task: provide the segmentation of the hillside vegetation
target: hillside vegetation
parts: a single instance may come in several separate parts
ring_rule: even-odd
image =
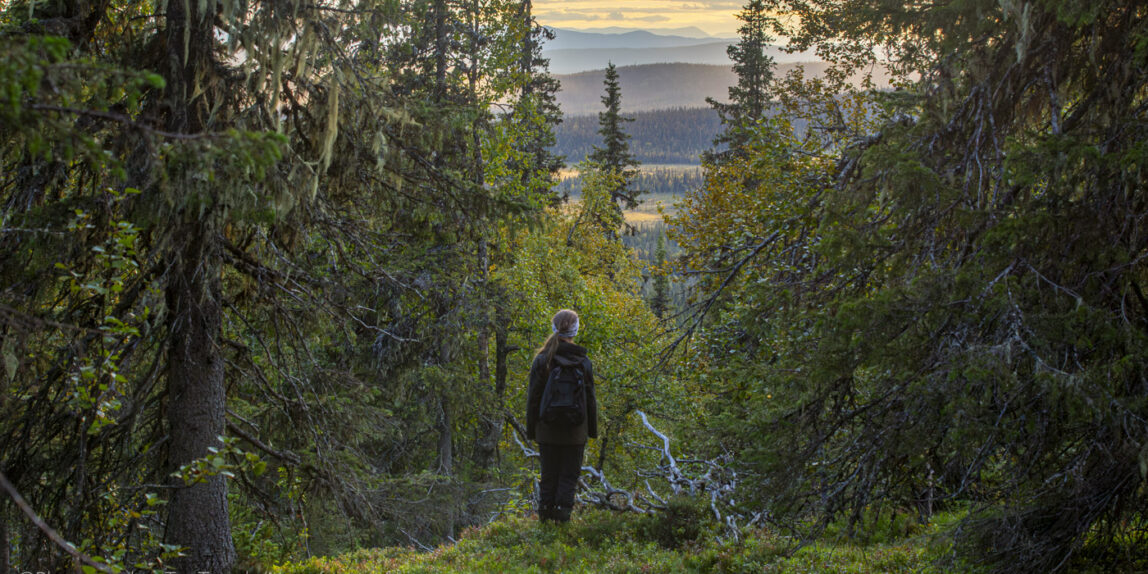
[[[557,74],[564,74],[603,69],[610,63],[620,66],[669,63],[703,64],[729,67],[732,63],[727,52],[729,46],[736,43],[736,39],[711,37],[696,29],[647,31],[643,30],[615,30],[581,31],[554,29],[556,37],[543,43],[543,55],[550,60],[550,71]],[[764,45],[765,52],[780,64],[817,61],[821,58],[812,50],[787,51],[781,45]]]
[[[712,109],[697,107],[635,112],[625,114],[634,120],[626,124],[625,129],[631,137],[630,148],[637,160],[644,164],[699,164],[701,153],[713,147],[713,139],[721,129],[720,117]],[[597,115],[567,116],[555,130],[556,143],[553,149],[554,153],[564,156],[569,164],[574,164],[586,158],[595,146],[601,145]]]
[[[619,81],[623,96],[623,112],[628,114],[661,109],[705,107],[706,98],[713,98],[723,102],[728,100],[728,88],[737,83],[737,78],[730,66],[687,63],[652,63],[644,65],[618,66]],[[604,62],[600,68],[582,72],[555,75],[562,85],[556,99],[567,116],[593,115],[600,111]],[[781,77],[802,67],[805,76],[812,78],[823,77],[829,67],[828,63],[816,61],[778,63],[774,76]],[[888,86],[889,76],[878,68],[874,72],[874,80],[878,86]],[[860,82],[860,74],[851,74],[851,82]]]
[[[651,573],[742,573],[746,572],[809,573],[969,573],[976,571],[952,561],[946,541],[931,538],[938,530],[939,523],[923,526],[902,518],[879,526],[868,538],[798,547],[795,539],[768,528],[749,529],[741,539],[729,539],[702,509],[679,503],[672,511],[656,515],[621,514],[597,510],[587,510],[566,526],[543,524],[530,517],[514,516],[462,532],[457,543],[427,552],[409,548],[366,550],[333,558],[317,558],[283,565],[272,570],[277,574],[473,573],[484,572],[515,573],[566,572],[613,574]]]
[[[547,56],[558,50],[601,49],[640,49],[686,47],[722,42],[727,45],[737,40],[713,38],[705,36],[699,37],[682,36],[662,31],[656,33],[645,30],[633,30],[610,33],[551,28],[555,36],[543,44],[543,55]],[[701,31],[695,29],[695,34]]]
[[[564,182],[554,132],[562,116],[540,49],[550,35],[534,18],[532,1],[361,0],[0,1],[0,572],[282,574],[410,572],[984,572],[988,574],[1131,573],[1148,571],[1148,15],[1143,0],[932,0],[746,0],[731,61],[736,81],[717,84],[710,69],[657,65],[568,81],[589,108],[568,125],[586,147],[597,116],[602,145]],[[595,435],[563,475],[578,487],[558,504],[542,494],[540,467],[554,462],[530,424],[547,409],[526,406],[539,346],[571,338],[592,361]],[[683,159],[709,139],[705,95],[721,96],[719,144],[699,165],[638,164],[635,151]],[[818,74],[790,74],[769,57],[774,36],[826,59]],[[898,90],[870,89],[851,80],[882,68],[896,75]],[[553,325],[558,310],[577,311],[576,333]],[[641,139],[629,139],[627,115],[647,113]],[[536,522],[538,511],[562,521],[569,505],[575,517],[565,528]]]

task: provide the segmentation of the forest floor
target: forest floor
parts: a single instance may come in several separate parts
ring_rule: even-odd
[[[949,559],[950,545],[940,533],[944,520],[923,526],[911,521],[883,528],[883,533],[863,541],[821,542],[798,548],[793,539],[768,529],[752,530],[736,541],[727,539],[713,522],[687,516],[643,516],[590,509],[578,511],[568,525],[542,524],[532,517],[515,516],[463,532],[456,543],[430,552],[399,548],[362,550],[340,556],[319,558],[279,566],[273,571],[282,574],[452,573],[491,572],[522,573],[555,572],[620,573],[747,572],[823,573],[970,572],[974,570],[955,566]]]

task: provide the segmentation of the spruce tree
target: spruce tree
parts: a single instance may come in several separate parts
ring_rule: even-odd
[[[666,262],[666,255],[665,236],[664,232],[659,231],[655,253],[655,261],[658,269],[653,278],[653,291],[649,301],[649,305],[653,313],[660,319],[664,317],[669,308],[669,280],[663,269]]]
[[[631,189],[631,185],[638,172],[637,168],[640,164],[631,153],[629,147],[630,135],[623,129],[623,123],[633,121],[633,117],[626,117],[621,114],[621,101],[622,97],[616,67],[609,62],[604,79],[605,93],[601,99],[606,111],[599,112],[599,133],[602,137],[602,147],[595,146],[588,159],[609,174],[613,174],[618,177],[610,190],[611,197],[620,209],[626,208],[633,209],[639,204],[640,191]]]
[[[555,38],[553,31],[538,24],[532,12],[532,2],[526,0],[517,7],[516,25],[512,27],[512,41],[517,42],[518,61],[513,73],[519,75],[520,90],[508,113],[504,117],[504,121],[515,126],[516,139],[513,146],[520,156],[508,162],[519,177],[523,191],[532,196],[546,196],[553,205],[562,200],[556,193],[557,174],[565,165],[565,158],[554,151],[556,143],[555,129],[562,121],[562,111],[556,99],[561,83],[549,73],[549,59],[542,55],[542,44]]]
[[[738,79],[737,84],[728,88],[729,102],[723,103],[708,97],[707,102],[716,110],[721,118],[724,129],[714,140],[715,147],[726,146],[726,150],[707,154],[709,158],[718,160],[731,154],[740,154],[749,140],[753,128],[764,116],[769,106],[769,90],[773,77],[774,60],[765,51],[772,39],[767,32],[768,18],[763,0],[751,0],[736,17],[744,23],[739,29],[740,42],[728,47],[727,54],[733,62],[733,69]]]

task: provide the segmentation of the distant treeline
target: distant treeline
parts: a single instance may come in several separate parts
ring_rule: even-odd
[[[675,63],[631,66],[622,66],[617,69],[623,96],[623,110],[628,114],[678,108],[707,108],[706,99],[711,97],[727,102],[728,88],[737,84],[737,76],[729,65],[712,65]],[[555,75],[562,85],[556,97],[564,113],[569,116],[593,115],[602,109],[603,84],[605,64],[603,60],[602,69],[567,75]]]
[[[636,256],[645,264],[657,264],[656,257],[657,242],[659,236],[665,237],[666,259],[671,260],[679,255],[682,251],[681,247],[672,239],[666,235],[668,227],[664,222],[659,222],[637,224],[633,232],[622,236],[622,242],[628,247],[634,250]]]
[[[701,187],[703,180],[703,173],[700,166],[696,168],[680,168],[676,169],[659,167],[645,168],[636,176],[632,187],[648,194],[668,194],[679,196],[687,192]],[[570,177],[560,182],[557,187],[558,194],[564,196],[571,195],[578,196],[581,191],[581,179],[577,177]]]
[[[712,141],[721,128],[720,119],[714,110],[707,108],[674,108],[647,112],[625,113],[635,121],[626,123],[624,127],[631,136],[630,150],[639,161],[645,164],[698,164],[700,154],[712,147]],[[567,163],[573,165],[585,158],[594,145],[600,145],[601,137],[597,132],[599,127],[597,115],[566,116],[556,130],[556,140],[555,153],[565,156]]]

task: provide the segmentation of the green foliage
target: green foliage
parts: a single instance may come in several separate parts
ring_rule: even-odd
[[[615,66],[611,63],[607,67],[604,78],[605,94],[602,99],[605,110],[599,113],[598,118],[599,126],[598,133],[601,137],[601,146],[594,146],[587,159],[610,176],[617,179],[609,184],[610,199],[619,203],[619,209],[635,207],[638,202],[637,197],[642,191],[631,189],[631,183],[637,172],[636,168],[639,164],[630,151],[629,142],[631,137],[624,127],[625,123],[632,122],[633,118],[622,115],[621,108],[622,95]]]
[[[586,464],[606,468],[611,480],[627,487],[638,488],[637,469],[654,467],[653,455],[630,445],[647,441],[646,432],[632,414],[636,408],[655,415],[661,421],[697,411],[677,379],[659,374],[655,368],[666,335],[638,293],[642,268],[633,251],[610,237],[620,231],[621,219],[608,193],[608,176],[592,169],[584,175],[589,183],[586,197],[567,213],[551,212],[551,223],[527,233],[508,228],[498,242],[515,255],[513,265],[494,268],[491,278],[507,290],[511,304],[505,314],[512,319],[510,343],[523,349],[508,358],[510,388],[506,403],[513,413],[520,413],[525,404],[525,383],[534,352],[550,333],[549,321],[556,309],[571,308],[579,312],[582,325],[577,342],[587,348],[595,366],[596,390],[600,408],[599,439],[590,441],[586,455]],[[518,448],[508,440],[507,450]],[[522,496],[533,496],[532,489]]]
[[[643,529],[643,537],[654,541],[664,548],[672,550],[678,550],[690,546],[704,545],[707,540],[717,538],[719,533],[719,525],[714,522],[712,512],[709,507],[709,501],[703,497],[690,497],[679,495],[669,499],[666,508],[646,517],[646,523]]]
[[[701,187],[703,179],[703,171],[699,166],[681,165],[673,166],[647,166],[636,174],[632,181],[635,186],[645,191],[641,203],[635,210],[651,210],[652,204],[667,196],[674,197],[684,195]],[[580,194],[583,183],[579,176],[573,175],[562,180],[556,187],[556,191],[562,195],[576,198]],[[672,201],[666,201],[667,206]]]
[[[741,80],[723,114],[739,153],[707,162],[701,186],[678,174],[651,173],[649,180],[686,188],[664,252],[652,234],[625,244],[619,200],[636,203],[617,76],[607,74],[601,161],[582,169],[582,202],[562,207],[552,184],[560,163],[548,149],[558,115],[529,4],[509,1],[360,0],[329,9],[304,3],[221,0],[212,18],[195,16],[207,4],[113,2],[9,3],[0,14],[0,441],[0,465],[42,517],[87,555],[137,569],[166,569],[181,549],[165,544],[164,528],[190,516],[173,505],[188,485],[227,484],[231,526],[245,569],[358,547],[461,541],[429,553],[394,548],[282,566],[299,571],[922,571],[952,552],[947,540],[916,538],[938,530],[937,514],[963,507],[955,549],[994,568],[1141,567],[1148,467],[1144,202],[1146,37],[1143,9],[1134,3],[951,1],[927,4],[768,0],[748,3],[742,42],[732,51]],[[742,505],[798,532],[828,534],[803,546],[773,530],[720,541],[703,501],[674,499],[665,512],[643,517],[587,511],[564,529],[515,517],[532,503],[534,474],[513,436],[533,350],[549,335],[548,318],[563,306],[578,309],[596,373],[603,418],[586,458],[626,491],[645,488],[638,471],[660,464],[632,411],[647,411],[677,444],[715,455],[736,454]],[[174,462],[183,381],[209,376],[218,428],[202,434],[210,447]],[[824,82],[794,74],[776,82],[761,51],[767,24],[800,47],[815,47],[838,67]],[[664,315],[665,267],[679,270],[697,290],[683,333],[668,333],[641,297],[645,259]],[[848,74],[874,62],[876,45],[890,55],[902,89],[885,94],[837,93]],[[59,571],[75,566],[51,547],[17,534],[13,558]],[[767,95],[788,115],[762,119]],[[206,327],[185,347],[189,326]]]
[[[645,165],[654,164],[672,164],[697,165],[703,152],[710,148],[721,127],[720,117],[710,108],[672,108],[649,111],[632,112],[633,121],[627,125],[626,131],[631,137],[629,145],[635,160]],[[555,131],[555,149],[572,161],[584,160],[592,151],[592,147],[600,143],[598,117],[593,115],[567,116]],[[659,187],[649,185],[639,179],[637,183],[639,188],[654,191],[672,191]]]
[[[715,153],[708,160],[719,160],[729,154],[742,154],[744,147],[752,137],[756,124],[764,119],[769,108],[775,61],[765,53],[772,40],[767,32],[769,19],[766,3],[761,0],[750,0],[736,17],[744,23],[738,28],[739,42],[728,47],[727,51],[738,79],[737,84],[728,89],[729,103],[723,103],[707,97],[707,101],[720,116],[724,129],[714,140],[715,146],[726,146],[726,150]]]
[[[661,269],[665,267],[667,262],[666,255],[665,238],[664,234],[659,234],[655,253],[654,266],[653,292],[649,300],[649,304],[653,312],[659,319],[664,318],[669,310],[670,301],[669,286],[669,280],[666,275]]]
[[[754,530],[740,541],[721,541],[709,535],[687,540],[677,538],[682,547],[668,548],[650,538],[651,525],[664,521],[653,529],[655,536],[674,526],[664,518],[588,510],[575,514],[575,520],[563,526],[543,525],[532,519],[511,518],[465,532],[457,544],[427,553],[395,549],[363,551],[338,557],[317,558],[276,568],[277,574],[354,574],[379,571],[396,572],[597,572],[618,573],[641,572],[854,572],[858,573],[917,572],[973,572],[965,566],[941,562],[946,546],[930,544],[928,537],[935,529],[918,537],[900,537],[889,542],[862,545],[821,543],[794,550],[792,541],[768,530]]]
[[[793,521],[813,512],[824,526],[839,517],[860,528],[870,507],[913,509],[924,518],[959,501],[972,503],[956,548],[968,558],[998,571],[1054,571],[1086,541],[1114,546],[1144,526],[1145,492],[1139,467],[1145,436],[1144,372],[1128,366],[1144,362],[1143,237],[1137,214],[1145,207],[1130,191],[1144,186],[1141,162],[1144,138],[1143,13],[1134,3],[1116,1],[1078,11],[1058,3],[941,2],[927,5],[785,0],[765,3],[776,15],[775,30],[799,49],[815,48],[839,67],[824,83],[791,77],[774,88],[779,100],[815,126],[800,141],[769,125],[755,128],[757,164],[725,165],[707,172],[707,193],[688,196],[672,220],[687,251],[684,269],[706,269],[716,278],[701,283],[707,312],[689,361],[721,433],[706,433],[714,449],[735,450],[757,475],[746,495]],[[893,94],[833,94],[846,76],[873,64],[883,49],[904,84]],[[1098,16],[1106,21],[1104,39],[1094,38]],[[785,165],[776,174],[758,165]]]
[[[225,480],[242,568],[255,568],[312,548],[329,549],[409,539],[399,531],[429,484],[437,489],[428,541],[442,539],[501,504],[498,485],[475,480],[493,475],[493,456],[470,467],[473,435],[503,410],[502,399],[480,375],[481,341],[491,338],[495,293],[486,285],[492,229],[531,222],[552,199],[548,184],[557,165],[526,136],[543,135],[556,120],[537,62],[518,58],[525,37],[540,30],[517,2],[428,3],[361,0],[332,11],[296,2],[220,2],[213,24],[221,34],[202,34],[193,13],[182,59],[167,33],[184,22],[153,3],[81,3],[45,27],[85,25],[70,42],[48,36],[6,4],[2,45],[0,220],[0,413],[0,465],[48,523],[92,552],[147,563],[172,557],[141,531],[153,527],[159,538],[178,513],[118,519],[150,503],[152,492],[137,485]],[[224,441],[191,462],[168,463],[175,393],[168,388],[171,360],[189,322],[172,301],[207,303],[206,363],[226,366],[218,387],[226,390]],[[62,570],[70,567],[47,546],[20,538],[13,546],[16,559]],[[533,86],[508,120],[494,125],[491,107],[526,88]],[[455,462],[452,476],[425,472],[439,461]],[[394,36],[423,43],[408,58]],[[445,60],[453,63],[441,82],[425,83]],[[122,69],[122,61],[163,71],[167,76]],[[446,27],[426,26],[427,9]],[[198,10],[203,4],[166,6]]]

